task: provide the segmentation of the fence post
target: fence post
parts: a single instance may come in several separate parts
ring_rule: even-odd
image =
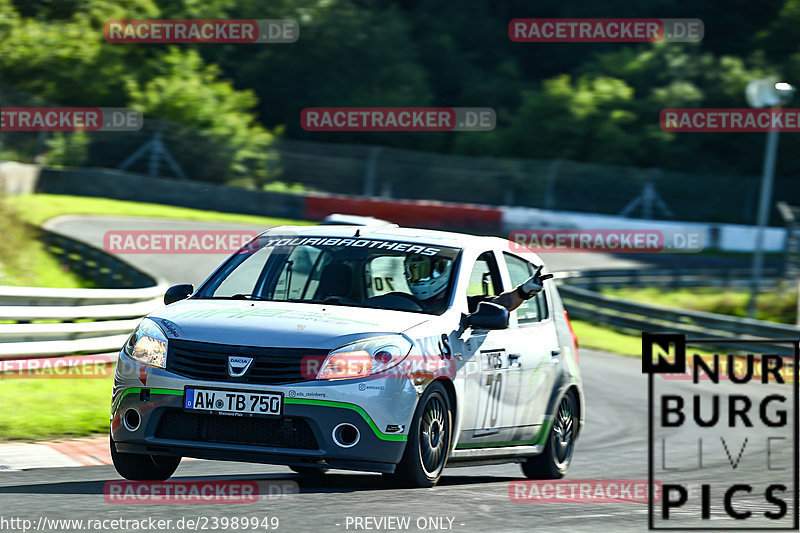
[[[641,217],[647,219],[652,219],[654,214],[654,207],[659,209],[663,215],[669,218],[673,218],[673,213],[655,189],[655,183],[660,176],[661,170],[656,168],[652,168],[647,171],[641,194],[628,203],[619,214],[618,216],[627,217],[634,213],[637,208],[641,208]]]
[[[367,159],[365,169],[363,195],[369,197],[374,196],[374,190],[376,174],[376,169],[378,156],[382,149],[381,147],[373,147]]]
[[[553,159],[547,168],[546,175],[546,181],[545,200],[544,204],[546,209],[552,210],[555,209],[555,186],[557,179],[557,175],[558,169],[561,163],[561,159]]]

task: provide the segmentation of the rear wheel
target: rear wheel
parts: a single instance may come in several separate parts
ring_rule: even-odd
[[[159,456],[143,454],[134,454],[121,452],[117,451],[113,440],[110,436],[110,449],[112,461],[116,470],[124,478],[136,481],[144,481],[148,480],[159,481],[167,480],[176,470],[181,460],[180,457]]]
[[[449,399],[443,384],[434,381],[427,389],[420,400],[412,422],[404,454],[397,466],[394,474],[385,474],[386,478],[401,486],[414,487],[432,487],[438,482],[447,460],[452,439],[452,417]]]
[[[572,458],[578,422],[577,403],[574,393],[570,391],[562,397],[543,453],[534,457],[529,458],[521,464],[523,472],[529,479],[560,479],[565,475],[569,468]]]

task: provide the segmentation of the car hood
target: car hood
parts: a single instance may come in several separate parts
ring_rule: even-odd
[[[147,316],[159,324],[169,338],[221,344],[248,346],[333,349],[368,337],[400,333],[431,318],[418,313],[377,309],[315,304],[237,300],[196,300],[188,299],[165,307]]]

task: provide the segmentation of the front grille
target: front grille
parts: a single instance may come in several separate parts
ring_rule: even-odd
[[[214,443],[235,444],[311,450],[318,449],[317,441],[308,423],[303,419],[290,418],[274,419],[192,413],[188,413],[178,409],[166,409],[159,421],[155,436],[164,439],[197,441]]]
[[[291,348],[272,348],[236,346],[170,339],[168,345],[167,370],[186,377],[204,380],[271,385],[295,383],[313,379],[315,370],[321,363],[325,356],[320,350]],[[244,376],[237,378],[228,377],[227,362],[230,355],[252,357],[254,361]]]

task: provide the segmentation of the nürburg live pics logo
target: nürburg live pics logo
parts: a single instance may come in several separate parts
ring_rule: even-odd
[[[707,530],[743,531],[752,530],[798,530],[798,382],[795,374],[798,363],[798,339],[763,340],[741,339],[689,339],[683,334],[661,333],[642,333],[642,370],[648,377],[648,428],[649,530]],[[654,498],[652,487],[657,479],[662,484],[661,499]],[[686,379],[674,379],[674,375],[682,375]]]

